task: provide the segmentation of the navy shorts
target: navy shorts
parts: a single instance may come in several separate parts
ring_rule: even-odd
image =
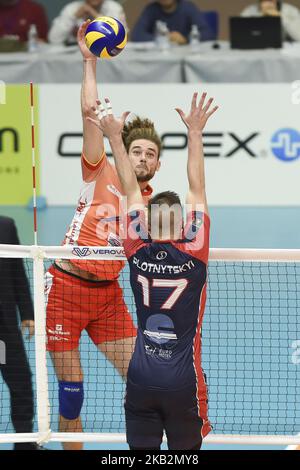
[[[203,420],[199,417],[196,394],[196,386],[189,387],[181,390],[173,391],[146,389],[136,385],[128,381],[127,386],[124,406],[125,406],[126,427],[127,441],[130,447],[147,449],[152,448],[159,448],[162,442],[163,434],[163,430],[166,434],[168,443],[169,450],[187,450],[192,449],[199,444],[199,451],[202,443],[202,434]]]

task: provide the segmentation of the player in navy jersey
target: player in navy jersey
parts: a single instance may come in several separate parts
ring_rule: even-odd
[[[189,192],[187,198],[187,222],[183,229],[183,211],[178,195],[172,192],[161,193],[150,200],[148,208],[148,223],[138,184],[122,140],[122,129],[129,113],[124,113],[121,119],[116,119],[111,112],[111,105],[107,99],[108,114],[101,114],[99,120],[92,120],[109,139],[118,172],[127,200],[128,211],[124,247],[130,268],[130,280],[135,299],[138,322],[138,333],[134,352],[129,367],[125,403],[127,442],[132,450],[160,449],[164,431],[166,432],[169,450],[200,450],[203,438],[212,430],[207,413],[207,388],[201,364],[201,328],[205,306],[210,223],[206,198],[202,133],[208,119],[219,108],[212,106],[213,98],[207,101],[205,92],[198,103],[196,92],[193,97],[190,113],[186,116],[182,110],[176,109],[188,129],[188,170]]]

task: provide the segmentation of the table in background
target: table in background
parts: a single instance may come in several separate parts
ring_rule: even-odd
[[[131,43],[117,59],[98,61],[99,79],[102,83],[188,83],[201,82],[224,83],[288,83],[300,78],[300,44],[286,45],[283,50],[272,50],[250,51],[230,50],[228,43],[218,42],[219,48],[214,48],[215,43],[202,43],[198,52],[193,53],[189,46],[173,47],[168,51],[162,52],[154,48],[147,50],[137,50]],[[26,83],[32,80],[36,83],[80,83],[82,79],[82,58],[76,46],[68,48],[44,45],[39,53],[35,54],[22,53],[8,54],[0,54],[0,79],[8,83]]]
[[[231,50],[228,43],[224,42],[218,42],[219,48],[211,50],[213,46],[211,43],[203,44],[199,53],[191,54],[190,52],[184,59],[185,82],[190,83],[200,82],[217,83],[288,83],[300,78],[300,43],[291,44],[287,43],[282,50],[271,49],[259,50]]]
[[[26,53],[0,54],[0,79],[8,83],[26,83],[32,80],[36,83],[80,83],[82,79],[82,57],[77,47],[61,47],[44,45],[39,53],[31,54]],[[171,52],[162,53],[156,50],[142,51],[127,47],[116,59],[98,61],[99,81],[105,83],[182,83],[184,79],[183,60],[183,50],[179,47],[174,47]]]

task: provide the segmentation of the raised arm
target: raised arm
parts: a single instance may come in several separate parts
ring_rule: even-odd
[[[125,112],[121,118],[116,118],[113,114],[110,101],[107,98],[105,101],[107,110],[100,101],[99,104],[98,119],[88,117],[87,119],[89,123],[100,129],[109,140],[113,154],[118,175],[123,188],[124,193],[127,198],[127,202],[128,212],[137,209],[139,209],[144,206],[140,188],[135,174],[122,139],[122,132],[127,118],[130,112]]]
[[[81,93],[81,106],[83,121],[83,153],[86,159],[92,164],[97,164],[102,157],[104,152],[104,141],[102,131],[94,126],[91,122],[87,120],[87,117],[94,117],[93,107],[98,100],[98,96],[96,76],[97,58],[90,52],[85,43],[85,35],[86,29],[90,21],[84,22],[79,29],[77,38],[79,47],[83,57],[83,79]]]
[[[202,134],[207,122],[211,115],[217,111],[218,107],[211,108],[213,98],[210,98],[205,105],[207,93],[203,93],[199,105],[197,105],[198,93],[194,93],[189,114],[187,115],[180,109],[176,109],[188,130],[188,162],[187,169],[189,185],[189,190],[186,203],[191,206],[192,210],[196,210],[200,206],[204,207],[204,211],[208,214],[208,210],[205,185],[204,151],[203,148]]]

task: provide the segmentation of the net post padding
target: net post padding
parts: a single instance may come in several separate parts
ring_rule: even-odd
[[[36,352],[35,356],[36,372],[37,411],[38,430],[39,436],[37,443],[42,444],[49,440],[50,432],[50,422],[49,418],[50,412],[48,379],[46,343],[46,315],[45,308],[44,285],[44,277],[45,273],[44,264],[44,256],[40,249],[37,246],[33,253],[34,255],[33,263],[34,295],[35,338],[35,348]]]
[[[37,413],[38,433],[0,434],[0,443],[21,442],[36,442],[40,444],[49,441],[50,436],[49,405],[48,380],[46,346],[46,321],[44,291],[44,261],[45,257],[43,251],[40,247],[36,246],[6,245],[0,245],[0,258],[24,258],[33,260],[33,272],[34,290],[33,294],[34,306],[35,334],[35,354],[36,376],[36,387]]]

